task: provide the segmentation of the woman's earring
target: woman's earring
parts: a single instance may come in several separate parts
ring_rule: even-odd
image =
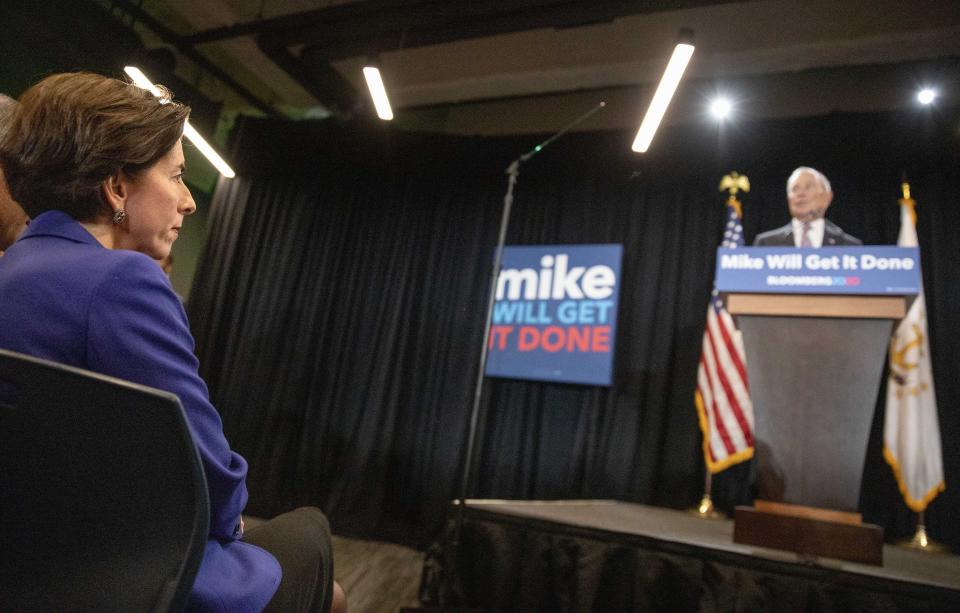
[[[127,215],[124,209],[119,209],[114,212],[112,219],[113,223],[117,225],[121,224],[125,219]]]

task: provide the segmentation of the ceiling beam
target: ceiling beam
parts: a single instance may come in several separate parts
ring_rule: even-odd
[[[332,114],[341,118],[348,118],[357,110],[361,102],[356,91],[325,58],[316,57],[306,49],[299,57],[293,54],[285,45],[267,45],[258,40],[258,46],[265,55],[319,101]]]
[[[246,100],[254,107],[271,117],[282,117],[280,113],[238,82],[196,50],[184,37],[178,34],[160,22],[140,7],[129,0],[113,0],[113,4],[149,28],[167,43],[173,46],[182,54],[229,87]]]
[[[517,0],[507,3],[497,0],[473,0],[469,2],[451,2],[447,0],[366,0],[208,30],[183,37],[183,41],[194,45],[254,34],[269,47],[305,44],[314,46],[314,52],[333,60],[371,53],[395,50],[540,28],[568,28],[609,21],[623,16],[738,2],[745,0],[672,0],[668,2],[653,0]]]
[[[567,28],[608,21],[627,15],[726,3],[738,0],[555,0],[472,0],[468,3],[445,0],[365,0],[208,30],[191,35],[176,35],[172,42],[184,52],[196,54],[196,46],[242,36],[254,36],[260,50],[334,114],[341,117],[351,116],[364,103],[355,88],[330,64],[335,60],[370,54],[540,28]]]

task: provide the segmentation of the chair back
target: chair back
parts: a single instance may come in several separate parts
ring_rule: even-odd
[[[209,501],[204,473],[179,400],[176,395],[60,364],[0,349],[0,611],[178,611],[184,609],[205,549],[209,522]]]

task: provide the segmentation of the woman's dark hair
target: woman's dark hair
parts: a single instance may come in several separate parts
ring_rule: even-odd
[[[181,137],[190,108],[173,100],[169,92],[162,90],[163,102],[148,91],[130,83],[91,73],[79,72],[52,75],[31,87],[19,99],[20,104],[10,119],[7,132],[0,142],[0,163],[13,197],[32,218],[48,210],[62,210],[79,221],[93,221],[106,212],[101,190],[103,181],[121,171],[135,177],[165,155]]]

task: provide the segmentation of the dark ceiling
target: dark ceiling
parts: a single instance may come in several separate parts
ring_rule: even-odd
[[[617,128],[637,123],[682,26],[694,29],[698,48],[670,119],[686,122],[700,115],[704,99],[724,90],[740,102],[739,113],[756,117],[808,115],[839,110],[870,110],[909,104],[909,86],[935,80],[946,97],[959,94],[960,1],[916,0],[908,3],[885,0],[765,0],[754,2],[695,0],[650,1],[646,0],[355,0],[51,0],[44,2],[6,0],[0,10],[8,39],[0,44],[0,86],[12,89],[46,71],[79,68],[118,70],[123,64],[137,62],[214,122],[221,106],[233,112],[294,118],[335,116],[343,118],[370,112],[359,69],[368,55],[378,53],[400,126],[460,133],[546,132],[603,98],[608,109],[586,128]]]

